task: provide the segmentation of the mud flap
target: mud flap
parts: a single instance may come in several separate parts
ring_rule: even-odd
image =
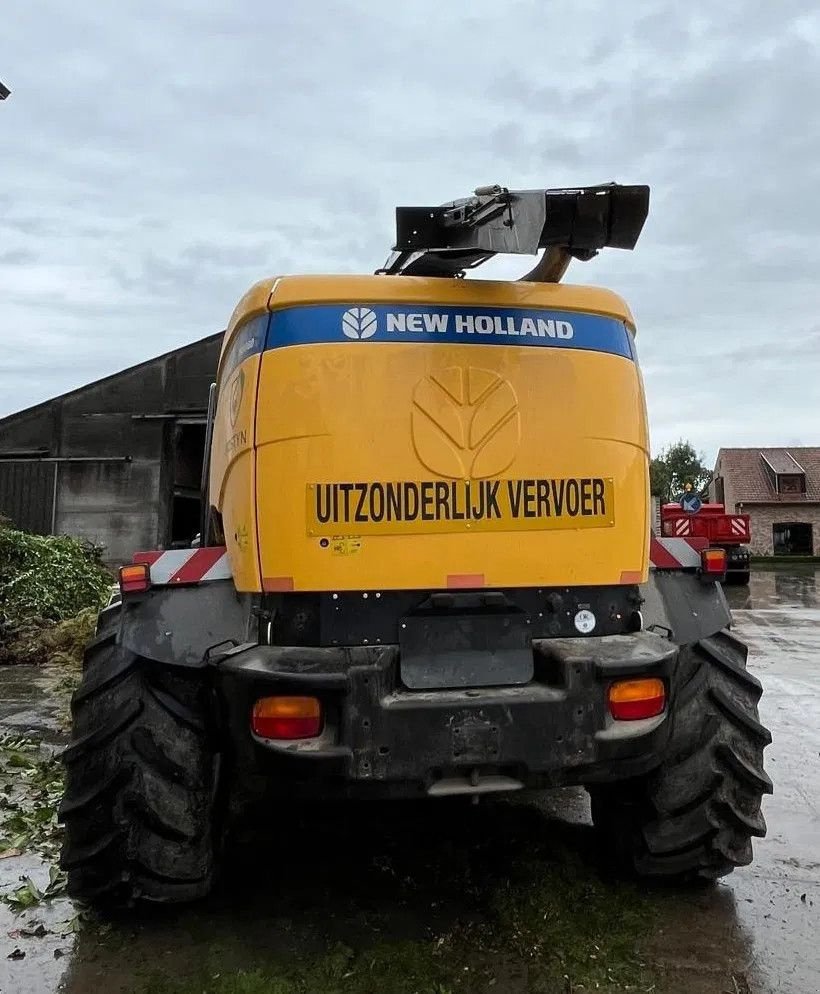
[[[137,655],[162,663],[184,667],[206,666],[208,651],[218,646],[236,645],[247,641],[250,628],[250,598],[237,593],[231,579],[187,586],[154,586],[142,597],[126,597],[122,604],[119,640],[122,645]]]
[[[674,643],[678,645],[685,645],[713,635],[731,625],[731,614],[721,585],[717,583],[702,583],[695,574],[680,572],[666,572],[656,571],[650,575],[649,583],[640,589],[646,601],[642,610],[646,629],[660,628],[668,630]]]

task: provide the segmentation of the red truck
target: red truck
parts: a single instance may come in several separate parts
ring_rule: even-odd
[[[748,544],[751,538],[749,514],[727,513],[723,503],[702,503],[695,514],[684,510],[680,503],[666,503],[661,506],[661,535],[666,538],[707,538],[710,546],[725,549],[727,556],[727,583],[748,584],[750,575],[750,555]]]

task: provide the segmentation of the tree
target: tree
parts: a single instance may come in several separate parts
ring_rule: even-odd
[[[681,440],[665,449],[651,461],[650,468],[651,493],[663,502],[678,501],[686,484],[690,483],[694,492],[703,498],[707,496],[708,486],[713,474],[703,463],[703,456],[698,454],[690,442]]]

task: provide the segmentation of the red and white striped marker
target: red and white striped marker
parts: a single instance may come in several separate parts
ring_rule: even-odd
[[[151,582],[154,586],[184,584],[192,584],[231,579],[232,574],[225,546],[216,546],[196,549],[140,552],[133,556],[133,563],[146,563],[150,566]],[[699,568],[701,564],[700,554],[709,544],[707,539],[659,538],[652,536],[650,546],[650,568],[669,570]]]
[[[232,575],[225,547],[217,546],[193,549],[141,552],[133,556],[133,563],[147,563],[150,568],[151,581],[153,585],[192,584],[229,579]]]
[[[650,542],[650,562],[651,568],[673,570],[677,569],[696,568],[701,567],[701,552],[708,547],[709,543],[707,539],[703,538],[686,539],[682,538],[657,538],[653,535]]]

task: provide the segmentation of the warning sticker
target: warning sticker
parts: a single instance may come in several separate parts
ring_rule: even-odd
[[[361,539],[357,537],[347,536],[334,536],[330,544],[330,550],[333,555],[342,556],[347,556],[357,553],[361,548]]]
[[[533,530],[608,527],[614,525],[614,489],[612,478],[574,478],[384,482],[337,482],[308,484],[307,489],[307,534],[337,536],[348,529],[358,534],[394,534],[430,532]]]

